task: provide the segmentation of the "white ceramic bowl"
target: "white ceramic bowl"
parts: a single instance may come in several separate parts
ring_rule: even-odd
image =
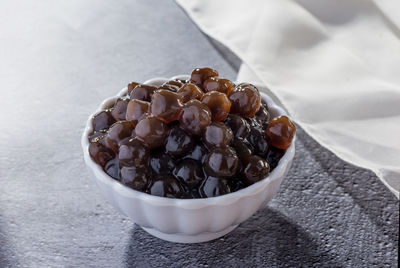
[[[154,196],[128,188],[106,174],[99,165],[92,160],[88,152],[88,136],[92,129],[92,114],[88,120],[81,141],[86,164],[93,176],[95,182],[107,200],[118,210],[129,217],[146,231],[157,237],[171,242],[190,243],[204,242],[218,238],[232,231],[241,223],[250,217],[259,209],[265,206],[276,194],[283,179],[286,175],[291,165],[295,152],[294,140],[281,159],[277,167],[264,179],[250,186],[235,192],[218,197],[199,199],[176,199]],[[267,102],[271,116],[286,115],[285,111],[274,103],[271,98],[261,93],[263,99]],[[105,100],[99,107],[96,112],[110,107],[117,98],[126,94],[127,90],[125,87],[117,96]],[[147,84],[160,85],[169,79],[157,78],[144,82]],[[188,79],[188,76],[177,76],[170,79],[178,78]]]

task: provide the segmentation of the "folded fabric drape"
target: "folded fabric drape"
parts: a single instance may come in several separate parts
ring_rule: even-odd
[[[399,199],[400,179],[400,28],[398,16],[400,12],[400,1],[380,1],[379,4],[369,0],[279,0],[230,1],[226,0],[176,0],[202,31],[223,44],[241,58],[244,64],[240,70],[238,80],[244,80],[263,83],[275,94],[298,124],[310,135],[321,144],[346,161],[358,166],[371,169]]]

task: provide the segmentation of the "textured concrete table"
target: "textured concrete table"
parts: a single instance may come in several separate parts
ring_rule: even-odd
[[[256,266],[381,267],[397,267],[399,203],[373,174],[345,163],[317,144],[300,129],[298,133],[297,152],[293,166],[278,195],[268,205],[226,237],[204,244],[189,245],[168,243],[152,237],[136,226],[106,203],[90,179],[83,162],[80,144],[80,136],[87,116],[97,107],[101,100],[116,93],[130,80],[142,81],[155,76],[170,76],[181,73],[188,73],[195,66],[213,66],[224,76],[234,79],[237,71],[238,61],[219,45],[203,36],[180,9],[172,1],[53,1],[0,1],[0,121],[2,126],[0,136],[0,267],[99,267],[144,266],[164,267],[169,266],[222,266],[243,267]]]

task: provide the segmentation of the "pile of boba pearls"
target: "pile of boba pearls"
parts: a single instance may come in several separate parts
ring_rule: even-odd
[[[172,198],[202,198],[215,197],[237,191],[266,178],[277,165],[292,141],[296,131],[295,126],[287,116],[270,117],[267,103],[262,100],[258,88],[248,82],[235,85],[232,81],[220,77],[217,71],[211,68],[196,68],[192,72],[189,80],[176,79],[168,81],[160,86],[131,82],[128,86],[126,95],[116,100],[113,106],[94,115],[92,121],[93,130],[89,137],[89,155],[109,176],[130,188],[156,196]]]

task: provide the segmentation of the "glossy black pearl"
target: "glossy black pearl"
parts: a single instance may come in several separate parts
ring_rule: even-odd
[[[198,185],[202,181],[204,176],[203,173],[201,165],[197,161],[189,159],[184,159],[186,160],[181,161],[177,167],[175,168],[173,173],[175,177],[185,184],[189,189],[192,189]]]
[[[175,164],[171,156],[166,153],[162,151],[157,151],[152,154],[149,161],[150,166],[152,171],[154,175],[165,174],[172,174],[172,170],[174,169],[175,165]]]
[[[150,153],[148,149],[142,142],[135,138],[127,141],[125,141],[120,145],[119,150],[119,155],[118,153],[120,163],[123,165],[128,166],[134,166],[138,167],[147,164],[148,159],[149,157],[149,153]]]
[[[246,120],[248,124],[250,126],[250,130],[252,128],[262,128],[262,126],[261,122],[256,119],[258,118],[253,117],[251,118],[246,118]]]
[[[242,178],[236,178],[229,180],[229,186],[232,192],[235,192],[240,190],[246,187],[246,185],[243,180]]]
[[[265,129],[268,127],[268,124],[270,120],[270,115],[266,107],[261,105],[258,111],[255,116],[255,117],[259,123],[262,128]]]
[[[280,159],[282,158],[286,151],[284,150],[273,147],[272,146],[268,153],[267,160],[270,166],[270,170],[272,171],[279,163]]]
[[[213,148],[207,156],[205,162],[205,170],[207,173],[209,175],[217,177],[225,177],[225,178],[233,176],[236,172],[238,167],[238,161],[239,163],[238,157],[234,149],[228,146],[229,147],[217,148]]]
[[[250,131],[250,127],[248,123],[245,119],[238,115],[234,114],[229,114],[225,121],[224,121],[226,125],[230,127],[235,137],[246,138],[248,134]]]
[[[204,163],[206,157],[209,152],[207,148],[204,146],[202,142],[196,143],[192,151],[184,157],[187,158],[192,159],[198,161],[202,163]]]
[[[125,185],[135,190],[141,191],[145,190],[148,183],[148,175],[145,167],[143,167],[123,166],[120,171],[120,181]]]
[[[256,154],[264,157],[268,154],[269,146],[267,140],[266,134],[262,129],[256,128],[252,128],[247,138],[249,142],[252,146],[253,147]]]
[[[267,176],[269,175],[270,168],[266,160],[256,155],[253,155],[248,157],[244,165],[243,172],[244,177],[244,181],[249,185],[250,185],[259,181],[263,179]]]
[[[108,175],[117,180],[119,180],[119,162],[117,158],[115,158],[110,160],[105,164],[104,169],[104,170]]]
[[[234,147],[239,158],[244,159],[253,154],[253,149],[251,145],[247,140],[240,138],[235,138],[233,142],[233,147]]]
[[[155,179],[151,182],[149,189],[150,194],[157,196],[164,197],[175,198],[179,198],[183,195],[183,190],[178,180],[172,176],[165,175],[167,176],[162,176]]]
[[[203,136],[203,142],[209,147],[207,148],[220,147],[224,147],[228,145],[229,145],[233,138],[233,134],[231,129],[224,124],[220,122],[212,122],[205,130]]]
[[[204,198],[215,197],[230,193],[231,191],[228,181],[228,180],[220,178],[209,176],[201,185],[199,190],[200,196]]]
[[[170,130],[165,144],[165,151],[172,156],[176,158],[183,156],[188,153],[193,149],[194,143],[194,142],[193,138],[189,135],[182,129],[180,127],[176,126]]]

